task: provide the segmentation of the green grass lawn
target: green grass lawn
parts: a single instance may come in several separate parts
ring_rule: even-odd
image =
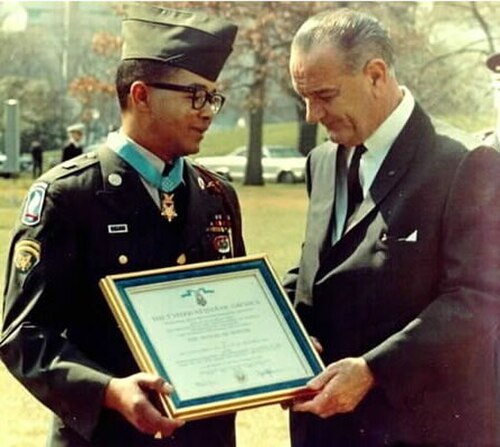
[[[304,231],[306,203],[305,188],[303,184],[292,185],[270,184],[263,187],[250,187],[235,184],[240,198],[243,216],[243,228],[248,254],[267,253],[280,278],[297,261]],[[0,409],[0,438],[2,447],[40,447],[44,445],[50,413],[32,398],[10,375],[0,363],[0,394],[2,402]],[[238,447],[289,447],[286,413],[277,405],[252,410],[245,411],[238,413],[237,433]],[[31,182],[27,177],[17,179],[0,179],[0,271],[4,272],[11,227],[16,217],[24,195]],[[0,290],[3,290],[3,272],[0,281]]]

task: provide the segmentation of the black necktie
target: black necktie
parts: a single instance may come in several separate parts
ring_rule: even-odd
[[[365,145],[358,145],[355,149],[351,162],[348,169],[347,180],[347,192],[348,196],[346,220],[345,228],[349,219],[358,205],[363,201],[363,192],[359,177],[359,169],[361,157],[366,150]]]

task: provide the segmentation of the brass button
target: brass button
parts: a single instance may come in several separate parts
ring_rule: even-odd
[[[123,254],[118,257],[118,262],[122,265],[124,265],[128,263],[128,258],[127,256]]]
[[[115,173],[113,173],[108,176],[108,182],[113,186],[117,187],[121,185],[123,180],[122,179],[122,178],[119,174]]]
[[[183,252],[177,259],[177,264],[182,265],[184,265],[186,262],[186,256]]]

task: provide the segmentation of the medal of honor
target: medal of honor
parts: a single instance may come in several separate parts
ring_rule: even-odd
[[[161,202],[161,215],[166,218],[168,222],[172,222],[178,215],[175,209],[174,194],[162,193]]]

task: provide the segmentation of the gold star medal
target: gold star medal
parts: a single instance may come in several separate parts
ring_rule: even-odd
[[[168,222],[172,222],[178,215],[175,209],[174,197],[174,193],[170,194],[163,192],[161,199],[161,215],[166,218]]]

